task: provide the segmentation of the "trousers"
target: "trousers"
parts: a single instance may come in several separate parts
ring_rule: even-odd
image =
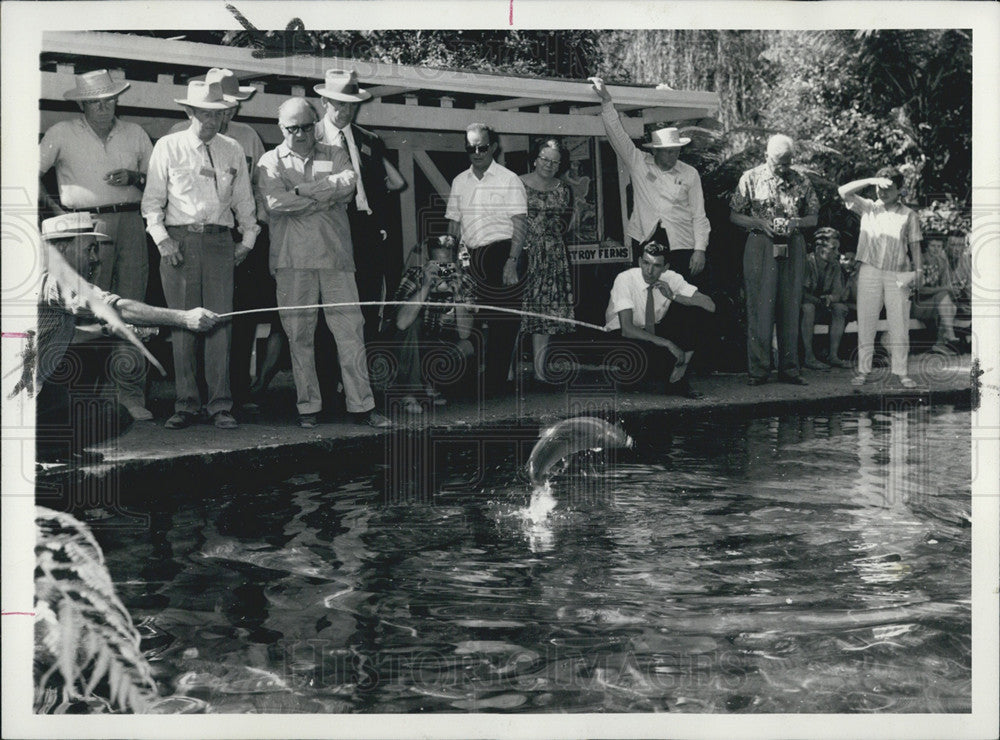
[[[168,227],[168,233],[179,245],[184,262],[176,268],[165,259],[161,259],[160,272],[165,299],[169,308],[183,310],[200,307],[219,313],[232,312],[233,290],[234,244],[230,233],[194,233],[180,227]],[[231,321],[222,322],[203,338],[205,380],[208,392],[207,409],[210,415],[232,409],[230,385],[229,357],[231,337]],[[175,410],[196,414],[201,407],[197,381],[197,352],[201,338],[193,332],[173,327],[171,336],[176,391]]]
[[[747,351],[748,373],[751,377],[766,378],[770,370],[772,334],[776,326],[778,345],[778,372],[788,376],[797,376],[799,372],[798,351],[799,328],[805,261],[805,245],[803,236],[797,232],[791,235],[788,246],[788,255],[783,258],[774,258],[772,240],[764,234],[752,233],[747,236],[743,259],[747,322]]]
[[[908,323],[910,311],[909,286],[901,288],[896,283],[899,272],[879,269],[866,263],[861,263],[858,272],[857,304],[858,324],[858,372],[865,375],[872,370],[874,343],[879,316],[884,305],[889,329],[889,344],[892,374],[907,376],[909,345]]]

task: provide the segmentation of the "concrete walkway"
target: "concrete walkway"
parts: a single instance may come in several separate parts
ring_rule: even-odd
[[[422,416],[400,415],[390,401],[388,412],[402,429],[432,428],[452,433],[463,430],[541,427],[561,418],[583,415],[610,415],[627,421],[673,409],[686,416],[725,413],[749,416],[797,412],[820,413],[851,408],[876,408],[896,398],[920,399],[921,403],[970,403],[971,356],[943,357],[926,354],[910,356],[910,373],[919,385],[914,389],[904,390],[886,368],[876,368],[863,388],[851,387],[852,370],[804,371],[805,387],[772,382],[751,388],[743,374],[715,375],[694,378],[692,384],[706,396],[693,400],[644,391],[614,392],[597,367],[584,370],[567,386],[527,390],[511,398],[487,400],[459,399],[438,407],[429,406]],[[389,432],[355,424],[343,414],[310,430],[297,427],[290,373],[282,373],[256,413],[238,412],[241,425],[237,430],[219,430],[205,422],[180,431],[165,430],[162,423],[172,410],[172,383],[155,383],[150,406],[157,418],[152,422],[137,422],[120,438],[96,450],[104,461],[86,466],[86,473],[171,471],[177,463],[195,468],[222,463],[228,465],[259,464],[314,449],[337,455],[371,446],[360,444]]]

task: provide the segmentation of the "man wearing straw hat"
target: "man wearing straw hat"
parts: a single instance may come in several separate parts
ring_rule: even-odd
[[[233,305],[236,311],[274,306],[274,282],[267,269],[268,235],[266,228],[267,210],[257,198],[257,219],[262,225],[254,250],[235,271]],[[232,119],[239,113],[241,104],[254,96],[258,89],[248,85],[240,85],[237,77],[230,69],[212,68],[200,79],[221,84],[224,98],[235,105],[225,110],[218,134],[233,138],[243,148],[251,184],[255,183],[256,164],[265,151],[261,138],[252,126]],[[250,396],[250,362],[256,326],[260,320],[260,314],[235,317],[232,322],[232,337],[230,359],[230,381],[234,401],[237,405],[248,402]],[[169,132],[174,133],[187,129],[191,124],[187,121],[179,121]]]
[[[128,82],[113,80],[106,69],[76,75],[76,87],[64,93],[64,98],[76,102],[83,112],[83,117],[56,123],[47,130],[41,142],[40,175],[55,167],[59,198],[53,200],[43,182],[40,193],[55,214],[78,211],[101,215],[108,230],[109,240],[100,245],[100,268],[94,277],[94,284],[128,299],[145,300],[148,275],[148,257],[143,223],[139,210],[152,143],[140,125],[119,120],[115,115],[118,97],[131,86]],[[147,420],[153,417],[145,407],[146,363],[133,347],[122,344],[116,347],[112,365],[120,401],[136,420]]]
[[[79,454],[88,446],[121,432],[128,423],[104,397],[94,393],[94,385],[87,380],[100,384],[100,369],[108,366],[99,355],[96,362],[86,362],[81,342],[133,331],[121,320],[140,325],[166,325],[201,332],[211,329],[219,320],[217,315],[203,308],[180,311],[152,306],[116,295],[91,284],[90,279],[100,268],[100,244],[110,241],[105,222],[93,219],[90,213],[75,212],[47,219],[42,223],[41,236],[47,248],[42,255],[45,265],[39,293],[36,367],[26,367],[18,388],[39,386],[36,433],[38,460],[62,458],[68,452]],[[82,393],[83,406],[72,403],[72,395]],[[97,341],[95,351],[103,354],[109,347]],[[114,341],[109,349],[113,350],[121,341]],[[65,360],[72,347],[73,359]]]
[[[226,111],[236,105],[225,97],[220,82],[190,81],[185,98],[174,100],[184,108],[190,121],[189,129],[164,136],[158,141],[150,158],[148,180],[141,207],[148,231],[161,254],[160,273],[166,300],[171,308],[186,309],[201,305],[220,314],[232,311],[234,266],[241,264],[253,248],[259,230],[244,151],[232,138],[217,135]],[[207,409],[215,427],[226,429],[238,426],[232,412],[229,371],[230,323],[226,323],[206,336],[204,344],[204,365],[208,394]],[[183,429],[194,422],[201,405],[196,378],[196,337],[190,331],[174,331],[172,338],[176,394],[175,413],[164,425],[170,429]],[[236,244],[231,234],[234,210],[242,233],[241,243]]]
[[[360,105],[373,97],[370,92],[360,88],[356,72],[352,70],[328,69],[323,83],[313,88],[323,99],[325,114],[316,127],[316,138],[318,142],[342,148],[348,155],[358,180],[355,196],[348,204],[348,217],[350,222],[356,271],[355,277],[361,302],[378,301],[395,290],[402,267],[402,255],[399,228],[388,222],[389,194],[405,187],[405,181],[385,156],[385,147],[380,137],[353,123]],[[369,342],[378,332],[380,311],[379,306],[364,306],[362,310],[365,320],[365,337]]]
[[[628,170],[633,187],[634,207],[626,229],[626,236],[632,239],[635,248],[653,238],[659,243],[668,245],[670,252],[668,267],[688,280],[704,271],[710,225],[705,213],[702,186],[697,170],[678,159],[680,149],[690,143],[690,137],[680,137],[677,128],[662,128],[651,132],[650,142],[641,145],[649,152],[644,152],[635,146],[625,130],[613,103],[611,95],[601,78],[593,77],[590,82],[602,101],[602,118],[609,141],[619,158]]]

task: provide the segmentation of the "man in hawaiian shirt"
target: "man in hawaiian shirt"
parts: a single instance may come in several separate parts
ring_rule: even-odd
[[[799,324],[805,261],[805,242],[803,230],[816,226],[819,207],[818,200],[809,180],[791,167],[795,147],[789,137],[779,134],[768,139],[766,163],[744,172],[730,201],[731,221],[748,231],[744,254],[744,279],[747,313],[748,384],[754,386],[766,383],[771,364],[771,346],[772,334],[777,319],[778,359],[778,381],[806,386],[799,373],[798,350]]]

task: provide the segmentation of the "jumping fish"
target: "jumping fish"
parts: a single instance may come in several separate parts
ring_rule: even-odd
[[[634,441],[620,428],[602,419],[594,417],[576,417],[561,421],[543,432],[532,450],[528,463],[528,474],[533,485],[541,485],[546,479],[548,472],[560,461],[575,453],[587,450],[597,451],[610,448],[632,447]]]

